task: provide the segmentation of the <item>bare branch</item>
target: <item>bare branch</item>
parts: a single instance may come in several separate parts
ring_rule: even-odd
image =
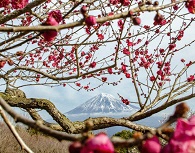
[[[79,139],[79,137],[74,135],[75,136],[68,134],[67,134],[64,132],[59,132],[55,130],[53,130],[45,126],[40,122],[38,121],[34,121],[21,116],[13,111],[13,110],[6,102],[6,100],[5,102],[1,96],[0,98],[0,104],[4,110],[8,113],[14,118],[16,122],[21,122],[33,128],[45,133],[46,134],[47,134],[54,137],[59,140],[68,140],[75,141]]]
[[[0,31],[5,32],[13,32],[30,31],[48,31],[53,30],[58,31],[69,28],[74,27],[85,25],[85,23],[83,19],[82,20],[67,24],[60,25],[56,26],[31,26],[13,27],[0,27]],[[171,3],[169,4],[156,7],[150,6],[143,6],[140,10],[140,7],[137,7],[131,10],[132,12],[136,13],[140,12],[149,11],[147,12],[155,11],[163,9],[168,8],[175,5],[186,1],[187,0],[180,0],[175,3]],[[110,16],[99,18],[97,19],[97,23],[104,23],[104,22],[113,20],[121,18],[125,18],[129,16],[129,11],[127,11],[122,13]],[[5,22],[7,21],[3,18],[1,18],[0,21],[0,23]],[[28,10],[28,8],[27,6],[25,10],[23,9],[22,13]],[[44,0],[36,0],[39,2],[46,1]],[[35,6],[39,4],[38,3],[34,3],[36,4]],[[17,13],[17,17],[18,15],[20,13]],[[34,7],[34,5],[31,6],[32,8],[32,6]],[[14,16],[9,15],[12,17]],[[10,19],[8,16],[7,19],[8,17],[10,21]],[[30,5],[29,7],[30,9]]]
[[[0,107],[0,114],[2,117],[4,121],[7,125],[14,136],[20,145],[22,149],[23,150],[24,150],[29,153],[33,153],[33,152],[25,143],[19,135],[15,128],[9,120],[1,106]]]

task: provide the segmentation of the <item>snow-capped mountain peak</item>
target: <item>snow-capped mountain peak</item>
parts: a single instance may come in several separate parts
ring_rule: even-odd
[[[85,113],[89,114],[98,113],[112,113],[129,112],[133,112],[131,111],[136,110],[130,105],[126,105],[119,100],[117,99],[113,96],[109,94],[105,93],[102,93],[90,99],[84,103],[72,110],[66,113],[67,114],[78,114]]]

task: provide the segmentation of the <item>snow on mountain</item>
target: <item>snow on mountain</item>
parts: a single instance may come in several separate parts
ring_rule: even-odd
[[[112,95],[106,93],[102,93],[90,99],[86,102],[77,107],[70,111],[64,114],[84,114],[82,113],[86,114],[103,113],[116,113],[131,112],[137,110],[136,108],[137,108],[136,106],[128,105],[126,105],[119,100],[112,96]]]

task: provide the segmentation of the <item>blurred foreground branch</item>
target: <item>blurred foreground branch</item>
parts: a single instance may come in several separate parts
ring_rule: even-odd
[[[24,150],[29,153],[33,153],[33,152],[25,143],[18,133],[15,128],[9,120],[1,106],[0,107],[0,114],[2,117],[4,121],[7,125],[14,136],[20,145],[22,149],[23,150]]]

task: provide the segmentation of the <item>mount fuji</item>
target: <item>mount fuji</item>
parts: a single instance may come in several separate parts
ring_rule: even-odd
[[[86,118],[95,117],[102,117],[104,116],[116,118],[120,118],[129,116],[139,110],[139,107],[137,107],[131,104],[131,103],[128,105],[124,104],[121,100],[117,99],[113,96],[109,94],[105,93],[102,93],[98,95],[94,97],[93,97],[84,103],[77,107],[63,114],[67,117],[72,121],[82,121],[88,119]],[[159,121],[162,120],[162,117],[151,117],[136,122],[136,123],[152,127],[156,127],[159,126]],[[107,133],[110,137],[117,132],[127,129],[126,130],[129,128],[118,126],[114,126],[116,127],[111,127],[104,129],[97,130],[96,133],[101,131],[102,130]],[[48,122],[51,122],[49,119]]]
[[[109,94],[105,93],[102,93],[90,99],[84,103],[77,107],[73,109],[66,113],[64,113],[68,115],[79,114],[94,114],[99,113],[103,114],[110,113],[131,113],[136,111],[137,109],[138,111],[138,107],[134,106],[130,104],[131,105],[125,105],[122,101],[117,99],[113,96]]]

